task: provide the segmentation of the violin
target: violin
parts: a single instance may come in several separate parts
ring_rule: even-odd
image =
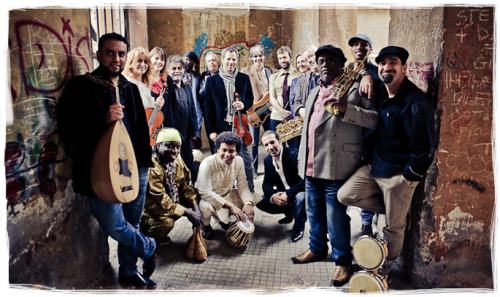
[[[252,135],[250,133],[248,127],[248,120],[246,115],[242,115],[240,110],[239,112],[239,109],[234,116],[233,121],[233,129],[236,134],[242,139],[244,144],[246,145],[250,145],[253,141]],[[236,101],[240,101],[239,94],[235,92],[234,99]]]
[[[262,97],[247,110],[247,116],[249,124],[255,127],[260,127],[271,113],[270,109],[271,105],[269,97],[269,92],[266,92]]]
[[[150,136],[150,145],[153,146],[156,144],[156,136],[159,131],[162,127],[164,119],[164,116],[160,109],[159,105],[155,103],[155,107],[153,108],[146,108],[145,110],[149,128]],[[159,96],[163,96],[165,90],[164,86],[161,91]]]

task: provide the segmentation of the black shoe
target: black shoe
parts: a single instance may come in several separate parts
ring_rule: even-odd
[[[228,224],[224,224],[226,223],[219,222],[219,224],[224,231],[225,231],[231,226]]]
[[[288,224],[292,222],[293,221],[293,217],[291,216],[285,216],[285,217],[279,220],[278,221],[279,224]]]
[[[210,225],[208,226],[203,226],[202,235],[205,239],[209,240],[214,238],[214,231]]]
[[[296,242],[302,238],[303,238],[304,234],[304,230],[303,229],[301,230],[292,230],[291,236],[291,240],[292,242]]]
[[[157,286],[155,282],[139,273],[140,272],[136,272],[136,273],[130,276],[123,277],[119,277],[118,281],[123,288],[130,289],[156,289]]]
[[[153,273],[156,267],[155,258],[155,253],[153,253],[148,259],[144,260],[143,267],[143,275],[145,278],[149,278]]]
[[[369,236],[373,238],[374,236],[372,229],[372,225],[370,224],[363,224],[361,229],[360,236],[368,235]]]

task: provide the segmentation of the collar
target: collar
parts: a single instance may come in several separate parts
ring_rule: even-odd
[[[94,70],[91,74],[101,80],[108,82],[112,84],[112,82],[110,76],[109,76],[104,68],[105,67],[99,66],[98,68]],[[130,83],[120,72],[118,82],[119,82],[119,86],[124,86]]]

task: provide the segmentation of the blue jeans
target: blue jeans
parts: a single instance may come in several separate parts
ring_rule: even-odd
[[[362,225],[372,225],[372,220],[374,216],[375,213],[368,210],[366,210],[362,209],[360,215],[361,213]]]
[[[108,203],[103,201],[96,197],[89,197],[91,212],[107,235],[115,239],[118,243],[119,276],[122,277],[133,275],[138,271],[136,266],[137,258],[147,259],[152,256],[156,248],[156,243],[154,239],[146,236],[139,231],[139,225],[144,206],[148,177],[148,168],[139,168],[139,193],[137,198],[132,202],[124,204],[120,203]]]
[[[240,156],[241,156],[244,162],[244,167],[247,181],[250,192],[254,192],[253,168],[252,163],[252,158],[249,146],[245,145],[243,145],[240,152]]]
[[[260,128],[263,127],[264,131],[270,130],[269,129],[270,124],[269,126],[270,121],[268,117],[261,126],[257,127],[250,126],[250,131],[252,135],[253,141],[250,147],[251,147],[252,154],[253,160],[252,165],[253,163],[254,172],[257,172],[258,168],[258,149],[260,141]]]
[[[350,218],[346,212],[347,206],[340,203],[337,199],[337,191],[345,181],[336,181],[314,178],[306,176],[305,180],[306,196],[306,206],[307,216],[310,226],[310,236],[309,247],[312,252],[319,255],[328,254],[327,233],[332,247],[331,259],[338,265],[346,266],[352,264],[352,256],[350,242],[351,237],[350,226]]]

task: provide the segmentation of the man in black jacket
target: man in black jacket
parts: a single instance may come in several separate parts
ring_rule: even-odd
[[[207,79],[205,87],[206,121],[206,129],[210,139],[215,142],[215,140],[220,133],[233,130],[233,117],[238,110],[243,114],[252,106],[253,96],[250,80],[248,75],[242,73],[237,70],[237,66],[239,61],[239,53],[234,47],[228,47],[223,50],[221,55],[222,59],[222,65],[217,74],[212,76]],[[248,146],[244,145],[241,150],[240,154],[244,161],[245,171],[250,192],[254,192],[252,157]],[[237,94],[241,100],[235,100]]]
[[[356,206],[379,213],[385,213],[387,225],[383,229],[384,239],[388,241],[388,260],[381,270],[382,274],[388,274],[393,262],[400,254],[402,249],[407,216],[414,191],[419,181],[423,180],[427,170],[433,160],[435,135],[434,130],[434,112],[423,92],[406,77],[408,52],[403,48],[395,46],[389,46],[382,49],[376,59],[378,66],[378,73],[384,84],[388,94],[380,102],[378,111],[379,117],[371,164],[363,166],[356,171],[341,188],[338,193],[338,200],[343,204]],[[383,196],[383,200],[379,198],[380,192]]]
[[[305,210],[305,185],[303,179],[298,175],[297,158],[297,151],[281,145],[276,133],[272,131],[266,131],[262,137],[262,142],[264,147],[269,154],[264,160],[264,178],[262,187],[264,195],[262,200],[256,206],[263,211],[274,214],[284,213],[285,217],[277,222],[281,224],[286,224],[294,220],[291,236],[291,241],[295,242],[299,240],[303,237],[305,224],[307,218]]]
[[[143,105],[138,88],[121,74],[124,68],[129,44],[126,38],[116,33],[108,33],[99,38],[97,56],[100,65],[95,71],[69,80],[58,102],[58,131],[65,145],[66,153],[73,161],[73,188],[76,193],[88,197],[90,208],[92,213],[106,233],[118,242],[119,282],[123,287],[130,288],[154,289],[157,285],[149,278],[155,268],[154,255],[156,244],[154,239],[146,236],[139,231],[139,223],[143,208],[147,183],[147,171],[151,164],[151,148],[149,144],[149,131]],[[126,204],[105,202],[97,197],[91,186],[91,164],[97,144],[110,125],[120,119],[124,123],[132,142],[139,172],[139,194],[135,200]],[[138,272],[136,264],[138,256],[144,260],[143,274]],[[120,97],[116,100],[116,88]]]

